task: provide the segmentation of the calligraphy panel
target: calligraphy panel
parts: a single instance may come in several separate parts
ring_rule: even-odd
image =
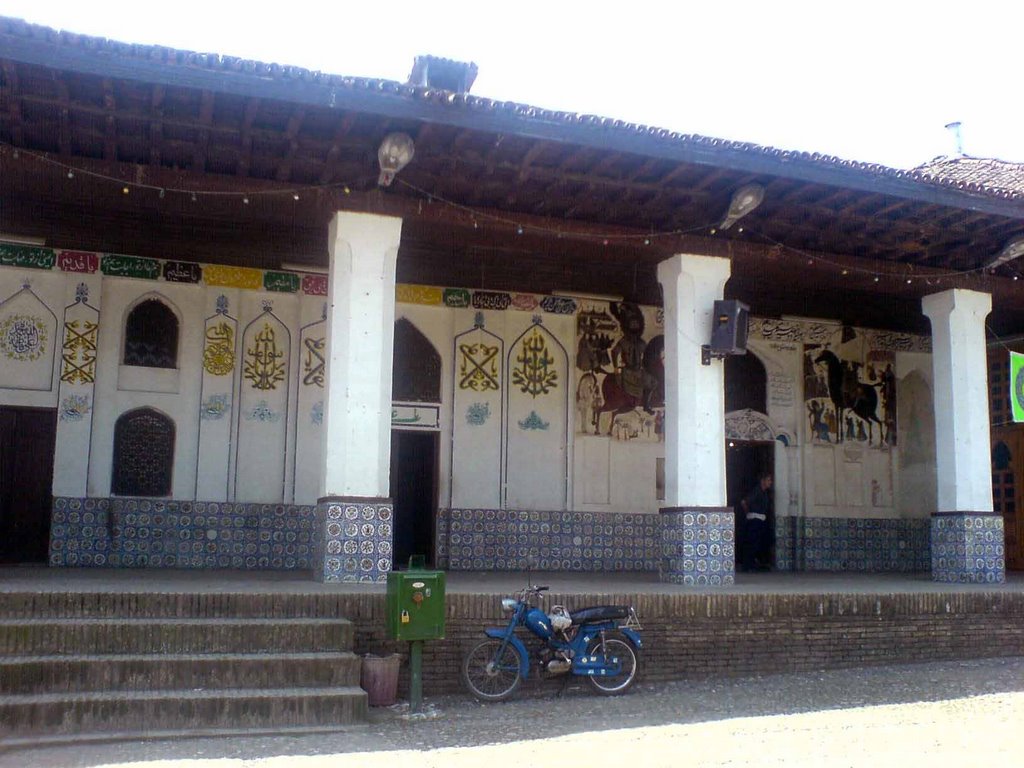
[[[202,354],[202,378],[200,394],[199,433],[199,448],[197,454],[196,499],[211,501],[226,501],[229,497],[228,482],[230,467],[230,452],[235,410],[234,386],[238,369],[237,360],[238,322],[231,312],[232,305],[237,299],[228,296],[229,292],[218,294],[208,292],[208,310],[213,312],[204,322],[204,344]]]
[[[554,327],[568,337],[572,331],[573,317],[544,316],[543,323],[538,315],[510,344],[507,355],[504,386],[506,415],[504,429],[506,507],[516,509],[561,510],[567,507],[568,386],[569,363],[566,347],[547,324],[562,322]]]
[[[233,496],[236,501],[283,502],[285,493],[289,400],[291,389],[289,379],[292,345],[291,333],[286,325],[274,312],[274,303],[264,298],[261,311],[244,329],[239,350],[240,362],[240,381],[238,393],[238,407],[235,416],[237,432]]]
[[[452,506],[456,508],[477,508],[492,509],[500,507],[502,424],[503,407],[502,386],[505,345],[502,335],[505,318],[504,313],[456,310],[456,327],[468,328],[454,336],[454,371],[452,427],[453,436],[452,467]]]
[[[309,297],[301,302],[302,318],[306,323],[300,328],[296,379],[297,383],[297,405],[295,425],[296,438],[294,468],[295,487],[294,502],[302,504],[314,504],[319,496],[319,485],[321,472],[323,405],[326,393],[326,304],[322,298]]]

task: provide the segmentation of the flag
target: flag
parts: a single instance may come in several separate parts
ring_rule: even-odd
[[[1009,392],[1014,422],[1024,422],[1024,354],[1010,351],[1010,371]]]

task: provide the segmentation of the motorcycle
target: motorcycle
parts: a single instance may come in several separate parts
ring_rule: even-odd
[[[562,606],[554,606],[550,615],[532,604],[550,588],[546,586],[528,586],[511,598],[503,598],[501,603],[503,611],[512,613],[506,626],[484,629],[487,639],[474,646],[465,656],[462,667],[463,680],[469,691],[481,701],[498,701],[508,699],[529,675],[532,661],[536,663],[539,673],[549,676],[572,675],[585,677],[600,695],[623,694],[635,681],[640,668],[641,628],[634,609],[629,606],[597,606],[580,609],[570,613]],[[542,641],[531,658],[524,643],[514,632],[521,625]]]

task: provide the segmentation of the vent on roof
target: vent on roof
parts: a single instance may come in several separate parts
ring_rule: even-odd
[[[961,121],[954,121],[945,125],[945,127],[951,134],[953,138],[955,152],[954,157],[962,157],[964,154],[963,148],[962,125]]]
[[[461,62],[433,56],[425,55],[415,57],[413,68],[408,81],[410,85],[440,89],[460,93],[468,93],[474,83],[478,70],[477,64],[470,62]]]

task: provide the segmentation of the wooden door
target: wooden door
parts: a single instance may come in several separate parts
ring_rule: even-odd
[[[15,563],[47,562],[52,500],[52,483],[56,426],[56,411],[52,409],[0,407],[0,562]]]
[[[1022,500],[1017,492],[1024,477],[1024,427],[1005,427],[992,430],[992,469],[994,510],[1002,514],[1004,523],[1005,549],[1006,566],[1008,570],[1024,570],[1024,511],[1021,507]]]

